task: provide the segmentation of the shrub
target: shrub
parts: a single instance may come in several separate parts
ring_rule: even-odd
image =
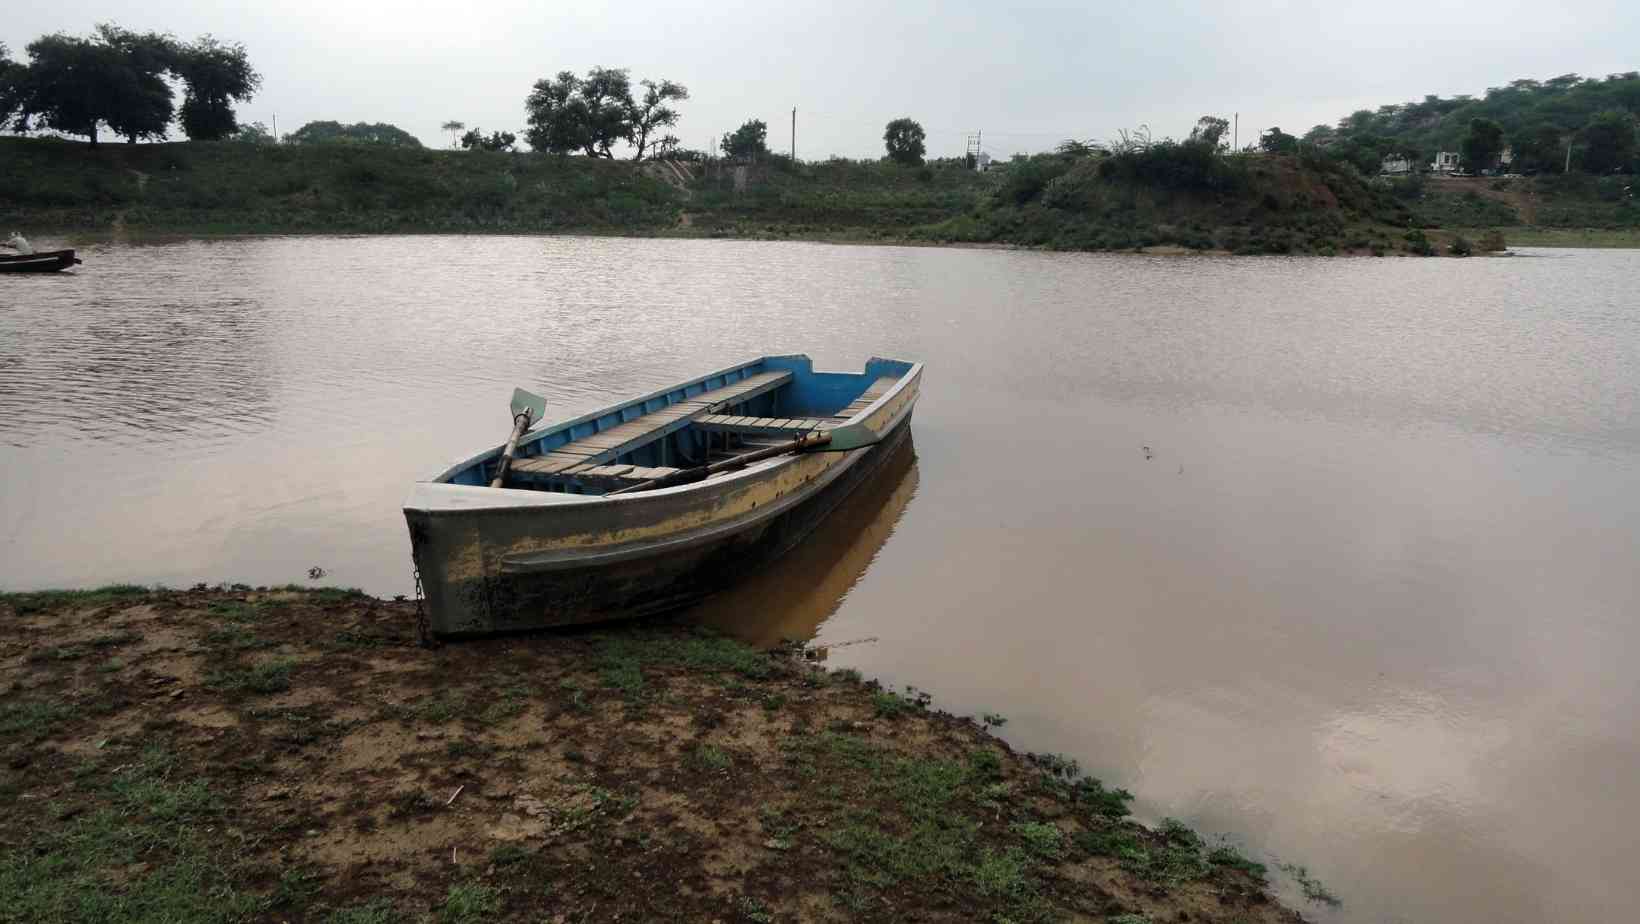
[[[1436,252],[1434,247],[1421,229],[1412,229],[1405,233],[1404,238],[1406,242],[1408,252],[1423,256],[1432,256]]]

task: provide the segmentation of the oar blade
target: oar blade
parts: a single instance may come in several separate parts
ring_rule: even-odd
[[[515,388],[511,401],[511,411],[514,416],[528,412],[532,422],[540,422],[545,412],[545,400],[542,396],[536,395],[521,388]]]
[[[852,450],[875,444],[881,440],[880,435],[862,423],[856,423],[825,431],[829,438],[826,443],[812,451],[829,452],[839,452]]]

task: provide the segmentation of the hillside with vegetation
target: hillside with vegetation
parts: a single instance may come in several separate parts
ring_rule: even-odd
[[[1303,140],[1326,149],[1329,155],[1349,162],[1366,175],[1376,174],[1385,157],[1403,156],[1416,165],[1427,165],[1438,151],[1461,152],[1465,167],[1473,172],[1496,168],[1505,147],[1513,155],[1507,172],[1530,173],[1574,171],[1597,175],[1640,172],[1640,147],[1636,141],[1636,124],[1640,119],[1640,72],[1633,71],[1597,79],[1568,74],[1545,81],[1522,79],[1488,89],[1482,97],[1426,95],[1421,101],[1382,105],[1376,110],[1359,110],[1330,125],[1314,126]]]
[[[677,191],[631,165],[599,159],[477,151],[455,152],[372,144],[259,144],[204,142],[89,147],[50,139],[0,139],[0,224],[39,230],[122,230],[178,233],[296,232],[536,231],[642,232],[671,227],[678,219]]]
[[[775,157],[750,166],[727,163],[636,164],[591,157],[480,151],[446,151],[363,144],[266,145],[218,141],[90,147],[45,139],[0,139],[0,223],[34,232],[217,233],[258,232],[558,232],[1005,244],[1095,250],[1166,246],[1251,252],[1333,252],[1406,249],[1403,232],[1410,213],[1391,196],[1328,164],[1281,156],[1195,157],[1178,145],[1128,157],[1040,156],[981,174],[956,161],[918,165],[838,160],[806,165]],[[1182,174],[1149,173],[1171,156],[1196,165]]]
[[[1077,250],[1122,250],[1162,247],[1254,253],[1384,253],[1411,248],[1426,250],[1422,235],[1410,240],[1405,233],[1413,217],[1405,204],[1343,165],[1324,157],[1255,153],[1225,154],[1205,140],[1134,145],[1114,152],[1068,150],[1010,164],[997,189],[963,214],[916,231],[916,236],[935,241],[996,242]]]

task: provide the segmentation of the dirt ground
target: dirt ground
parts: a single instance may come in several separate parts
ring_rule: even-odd
[[[1126,818],[1127,794],[1106,789],[1061,758],[1015,754],[978,722],[941,713],[916,692],[890,693],[850,672],[825,672],[796,650],[762,653],[700,630],[665,623],[416,647],[410,606],[343,591],[114,589],[0,596],[0,921],[578,922],[583,921],[1300,921],[1267,895],[1262,868],[1174,823],[1151,832]]]

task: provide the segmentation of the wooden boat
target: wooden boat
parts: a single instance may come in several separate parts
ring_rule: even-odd
[[[83,262],[75,257],[75,251],[70,249],[26,254],[0,255],[0,273],[37,273],[56,272]]]
[[[686,605],[734,582],[798,543],[905,439],[920,387],[921,364],[874,357],[859,374],[815,372],[808,356],[765,356],[522,435],[503,487],[490,487],[507,447],[498,445],[457,463],[413,488],[403,507],[433,635],[460,635],[582,624],[650,614]],[[782,451],[795,437],[814,445],[836,433],[874,433],[875,443],[848,451]],[[655,479],[738,464],[739,459],[757,460],[688,484],[649,486]]]

